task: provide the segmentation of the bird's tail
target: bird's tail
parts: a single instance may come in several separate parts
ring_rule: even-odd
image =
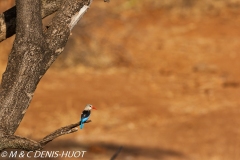
[[[84,124],[81,120],[80,129],[83,129],[84,125]]]

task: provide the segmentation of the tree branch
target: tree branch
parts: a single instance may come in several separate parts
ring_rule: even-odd
[[[79,130],[75,127],[78,127],[80,125],[81,121],[79,122],[62,127],[56,130],[50,134],[46,136],[41,140],[38,142],[35,141],[27,138],[14,135],[5,135],[4,137],[0,138],[0,151],[4,150],[5,149],[19,149],[29,151],[33,151],[40,150],[48,143],[60,136],[67,134],[73,133]],[[89,120],[83,123],[88,123],[92,121],[90,120]]]
[[[92,0],[75,0],[67,1],[69,0],[64,0],[61,6],[57,12],[51,23],[51,25],[48,29],[46,33],[46,40],[52,53],[52,54],[46,67],[46,69],[50,66],[63,51],[63,46],[65,46],[72,29],[76,23],[70,23],[74,21],[73,19],[77,19],[78,17],[78,22],[84,13],[85,14],[90,5]]]
[[[63,0],[42,0],[41,10],[41,14],[42,18],[44,18],[52,14],[58,10],[61,5],[61,4]]]
[[[56,138],[63,135],[72,133],[78,131],[78,128],[75,127],[78,127],[80,125],[81,121],[61,128],[59,129],[58,129],[50,134],[46,136],[40,141],[38,142],[42,145],[40,146],[44,146],[51,141]],[[90,120],[89,120],[83,123],[88,123],[92,121]]]
[[[0,146],[0,151],[4,150],[5,149],[19,149],[29,151],[33,151],[37,150],[42,149],[41,145],[37,142],[26,138],[14,135],[7,135],[3,137],[0,140],[1,145]]]
[[[16,26],[16,6],[13,7],[1,14],[0,15],[0,42],[10,37],[15,34]],[[42,18],[46,18],[44,17],[48,16],[57,11],[58,8],[60,7],[62,0],[42,0],[41,10],[41,14]]]

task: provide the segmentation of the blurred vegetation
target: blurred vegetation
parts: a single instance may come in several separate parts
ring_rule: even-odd
[[[103,68],[115,66],[131,66],[134,62],[133,53],[130,53],[128,49],[124,45],[124,39],[133,32],[135,26],[131,24],[132,19],[137,17],[136,15],[141,18],[141,15],[146,14],[150,16],[152,12],[158,11],[162,12],[171,19],[191,18],[200,19],[206,16],[221,16],[230,14],[234,14],[238,11],[240,4],[240,0],[177,0],[179,1],[171,0],[163,0],[159,1],[153,0],[125,0],[120,1],[111,1],[109,5],[98,1],[95,4],[83,19],[73,33],[73,35],[70,39],[64,54],[62,54],[55,64],[57,66],[73,66],[80,64],[97,68]],[[109,28],[113,33],[114,27],[124,26],[126,30],[116,34],[114,37],[107,36]],[[111,24],[110,22],[117,24],[115,25]],[[143,37],[139,37],[140,40]],[[121,41],[121,43],[117,42]]]
[[[238,13],[240,4],[240,0],[177,0],[163,0],[159,1],[153,0],[125,0],[115,1],[113,0],[109,3],[105,3],[101,0],[94,2],[91,8],[74,30],[72,36],[71,36],[63,54],[58,59],[54,64],[55,67],[65,68],[66,67],[73,67],[77,65],[80,65],[97,68],[104,68],[116,66],[121,66],[128,67],[134,64],[133,54],[124,46],[124,41],[134,30],[135,25],[131,25],[131,21],[135,18],[141,18],[141,15],[146,15],[151,16],[151,12],[158,12],[164,14],[171,19],[191,18],[198,19],[204,18],[206,16],[222,16],[222,17]],[[0,61],[2,63],[6,61],[6,57],[12,44],[13,38],[5,42],[0,45],[1,56]],[[5,10],[13,5],[14,1],[2,0],[0,3],[0,11]],[[113,33],[115,29],[120,26],[124,26],[124,30]],[[143,37],[139,37],[140,40]]]

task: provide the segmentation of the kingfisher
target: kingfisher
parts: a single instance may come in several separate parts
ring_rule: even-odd
[[[93,105],[89,104],[88,103],[85,107],[85,108],[82,113],[81,116],[81,117],[80,121],[81,119],[80,124],[80,129],[83,129],[84,125],[84,121],[85,123],[89,118],[91,113],[91,109],[96,109]]]

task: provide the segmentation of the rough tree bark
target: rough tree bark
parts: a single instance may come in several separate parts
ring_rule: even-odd
[[[0,42],[10,37],[15,34],[16,28],[16,6],[13,7],[1,14],[0,15]],[[41,7],[41,14],[42,18],[46,18],[45,17],[50,15],[55,12],[59,9],[60,5],[63,0],[42,0]]]
[[[7,67],[2,77],[2,81],[0,87],[0,150],[8,148],[27,150],[37,150],[42,149],[42,147],[55,138],[59,136],[77,131],[76,125],[78,127],[79,122],[59,129],[39,141],[39,142],[15,135],[14,134],[25,114],[31,101],[38,83],[47,70],[63,50],[65,46],[72,29],[87,10],[92,0],[61,0],[61,3],[56,14],[52,20],[51,25],[43,33],[42,24],[42,16],[52,13],[54,7],[50,7],[51,12],[43,12],[41,8],[43,5],[41,0],[16,0],[16,12],[17,16],[16,21],[16,37],[14,41],[13,47],[9,56]],[[46,0],[45,2],[51,2]],[[58,0],[52,1],[55,2]]]

